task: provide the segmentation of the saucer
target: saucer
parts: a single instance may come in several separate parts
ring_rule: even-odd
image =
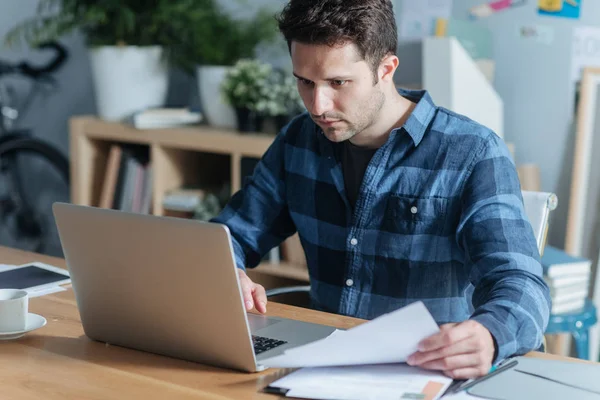
[[[28,313],[26,320],[26,327],[24,330],[9,332],[0,332],[0,340],[8,340],[20,338],[22,336],[26,333],[45,326],[47,322],[45,318],[39,315],[32,313]]]

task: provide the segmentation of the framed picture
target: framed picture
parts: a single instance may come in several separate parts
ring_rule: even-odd
[[[577,98],[577,111],[575,146],[566,231],[565,246],[565,251],[575,256],[581,256],[592,260],[592,274],[590,284],[590,295],[597,309],[600,309],[600,274],[598,274],[598,262],[600,258],[600,156],[600,97],[600,68],[584,67]],[[600,350],[600,328],[597,324],[590,332],[590,358],[597,361]]]
[[[597,208],[597,203],[590,203],[592,192],[591,183],[592,168],[600,166],[600,162],[592,167],[593,159],[599,157],[593,157],[595,145],[594,141],[595,133],[600,133],[600,118],[597,117],[600,105],[598,98],[600,91],[600,68],[584,68],[578,98],[575,145],[568,214],[565,243],[565,250],[569,253],[576,256],[584,256],[587,251],[585,234],[587,225],[594,222],[590,220],[590,212]]]

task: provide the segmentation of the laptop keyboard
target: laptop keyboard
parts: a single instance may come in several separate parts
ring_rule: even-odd
[[[252,335],[253,343],[255,354],[259,354],[277,347],[287,343],[286,341],[268,338],[255,335]]]

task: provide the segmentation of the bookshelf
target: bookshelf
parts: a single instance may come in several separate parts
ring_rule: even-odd
[[[110,122],[89,116],[77,116],[70,119],[71,201],[78,205],[99,206],[110,150],[113,145],[134,145],[147,148],[149,160],[152,165],[151,213],[160,216],[184,217],[184,214],[171,212],[162,206],[164,194],[171,190],[186,185],[212,186],[228,184],[230,194],[240,189],[242,182],[242,161],[246,158],[257,159],[262,156],[274,139],[274,135],[259,133],[243,133],[200,125],[189,127],[141,130],[124,123]],[[264,262],[256,268],[248,271],[250,277],[267,288],[289,285],[307,284],[308,275],[299,241],[296,234],[281,245],[282,257],[279,263]]]

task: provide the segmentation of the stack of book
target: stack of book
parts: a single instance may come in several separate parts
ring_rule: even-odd
[[[202,116],[199,112],[195,112],[185,108],[154,108],[150,109],[144,110],[134,114],[129,122],[137,129],[159,129],[184,126],[196,124],[202,121]]]
[[[544,278],[550,289],[550,293],[552,301],[552,314],[556,314],[576,312],[582,309],[589,294],[590,279],[591,273],[591,260],[580,257],[571,256],[564,251],[551,246],[546,246],[542,258],[542,264],[544,272]]]
[[[148,146],[128,144],[130,145],[113,144],[110,148],[109,154],[104,174],[104,179],[98,207],[115,209],[130,212],[150,214],[152,204],[152,168],[149,158],[149,151]]]

